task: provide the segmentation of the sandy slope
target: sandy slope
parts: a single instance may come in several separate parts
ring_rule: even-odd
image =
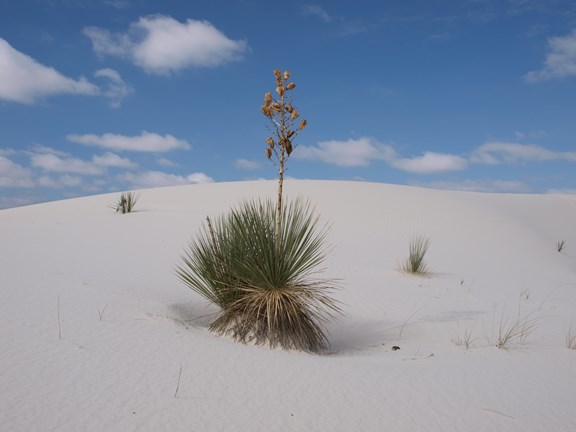
[[[143,191],[135,213],[118,216],[108,206],[118,198],[118,193],[0,211],[0,430],[5,431],[383,431],[576,431],[576,351],[565,348],[565,339],[571,318],[576,323],[576,197],[483,194],[440,191],[368,183],[290,181],[286,186],[288,195],[310,197],[324,221],[332,223],[330,241],[335,247],[327,262],[326,276],[342,279],[342,288],[334,295],[344,304],[345,316],[328,325],[333,352],[325,356],[240,345],[208,333],[206,327],[215,310],[177,280],[173,270],[184,247],[207,215],[215,216],[246,197],[274,196],[274,182],[247,182],[178,187]],[[407,276],[396,271],[398,262],[407,256],[409,237],[420,233],[432,238],[427,260],[433,272],[430,278]],[[523,345],[504,350],[489,346],[502,322],[511,324],[519,315],[538,324]],[[471,332],[471,350],[454,344]],[[555,249],[561,239],[567,244],[563,254]]]

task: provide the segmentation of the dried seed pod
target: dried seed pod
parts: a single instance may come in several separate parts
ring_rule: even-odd
[[[282,111],[282,107],[279,103],[275,103],[270,106],[278,112],[281,112]]]
[[[299,129],[301,130],[305,128],[307,124],[307,120],[305,119],[301,120],[301,121],[299,125]]]
[[[272,148],[276,145],[275,144],[274,140],[270,137],[269,136],[266,140],[266,141],[271,149]]]
[[[264,106],[267,107],[272,103],[272,94],[270,92],[266,92],[265,95],[264,102]]]
[[[293,130],[289,130],[287,134],[287,137],[290,138],[294,135],[295,131]]]
[[[282,75],[280,71],[278,69],[274,69],[274,74],[277,79],[281,79]]]
[[[285,90],[286,89],[282,86],[278,86],[276,89],[276,91],[280,97],[283,97]]]
[[[261,111],[265,116],[270,117],[269,107],[263,106],[261,107]]]
[[[285,108],[288,113],[292,113],[294,109],[290,103],[289,103],[287,104],[286,104]]]
[[[270,148],[266,148],[265,151],[266,156],[269,160],[270,159],[272,155],[272,150],[271,152]]]
[[[285,146],[287,154],[290,155],[292,152],[293,151],[293,147],[291,141],[288,139],[286,139],[285,142]]]
[[[291,90],[295,88],[296,86],[297,85],[293,82],[290,83],[286,85],[286,90]]]
[[[284,80],[288,80],[290,76],[290,72],[288,71],[284,71]]]
[[[295,109],[294,109],[291,114],[291,119],[294,120],[298,118],[299,116],[299,112]]]

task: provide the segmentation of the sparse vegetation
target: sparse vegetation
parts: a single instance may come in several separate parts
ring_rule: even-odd
[[[411,239],[409,247],[409,256],[404,263],[401,264],[400,269],[402,271],[409,274],[420,275],[426,275],[429,271],[428,267],[424,262],[424,257],[430,245],[430,240],[428,237],[421,235],[416,235]]]
[[[495,321],[495,310],[493,319],[491,332],[490,336],[486,336],[488,343],[500,349],[507,349],[512,347],[512,345],[521,345],[525,344],[527,339],[538,326],[539,322],[532,314],[522,315],[519,307],[517,315],[514,319],[506,318],[503,311],[497,324]]]
[[[475,346],[473,345],[474,339],[472,339],[473,327],[469,327],[461,328],[460,326],[460,322],[458,322],[457,334],[453,341],[456,345],[464,347],[466,349],[470,349]]]
[[[565,242],[566,241],[562,240],[558,242],[557,241],[556,248],[559,253],[562,253],[565,247]]]
[[[130,192],[125,192],[127,193],[122,193],[117,203],[113,205],[113,207],[117,213],[121,213],[124,214],[132,212],[136,204],[140,197],[140,195],[136,193]]]

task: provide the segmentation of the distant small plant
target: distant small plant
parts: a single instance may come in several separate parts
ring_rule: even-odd
[[[563,240],[558,242],[557,241],[556,247],[557,251],[561,253],[562,253],[565,247],[565,241]]]
[[[573,350],[576,350],[576,323],[573,318],[570,322],[567,332],[566,337],[566,347]]]
[[[125,192],[127,193],[122,193],[117,203],[113,205],[113,207],[117,213],[121,213],[124,214],[132,212],[136,204],[140,197],[140,195],[136,193],[130,192]]]
[[[527,339],[539,325],[538,319],[534,318],[533,314],[523,315],[519,306],[517,315],[514,319],[506,318],[505,319],[503,311],[497,326],[493,318],[492,327],[492,331],[490,336],[486,336],[488,343],[500,349],[509,349],[513,345],[524,345]]]
[[[468,328],[460,329],[460,324],[458,321],[458,331],[456,337],[453,341],[456,345],[464,347],[466,349],[470,349],[474,346],[472,336],[473,328]]]
[[[411,239],[409,247],[409,256],[406,260],[400,267],[401,271],[409,274],[420,275],[426,275],[429,271],[427,266],[424,262],[424,257],[430,244],[430,240],[428,237],[421,235],[416,235]]]

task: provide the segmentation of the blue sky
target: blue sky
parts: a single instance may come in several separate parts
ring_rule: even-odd
[[[272,2],[260,0],[163,1],[141,0],[0,0],[0,208],[93,194],[181,184],[276,178],[276,170],[265,157],[266,119],[260,112],[264,93],[274,89],[273,68],[292,71],[294,104],[308,123],[288,164],[287,175],[294,178],[357,180],[476,191],[527,193],[576,193],[576,2],[564,0],[450,0]]]

